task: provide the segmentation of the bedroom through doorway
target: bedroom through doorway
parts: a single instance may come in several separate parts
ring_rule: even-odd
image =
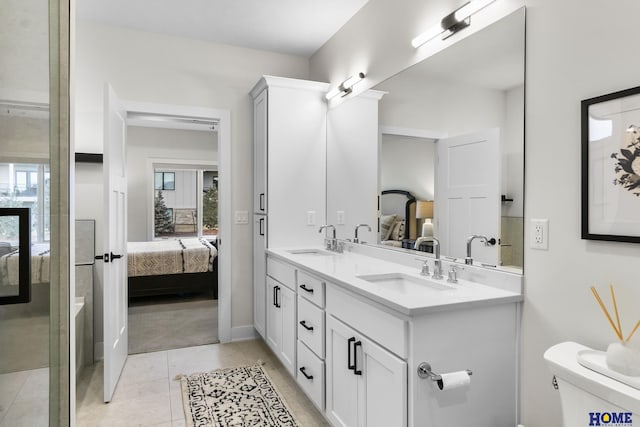
[[[218,325],[218,152],[218,134],[215,123],[171,120],[162,116],[161,127],[147,121],[138,121],[133,118],[127,125],[127,158],[128,196],[127,221],[129,301],[128,312],[129,340],[129,354],[145,353],[219,342]]]

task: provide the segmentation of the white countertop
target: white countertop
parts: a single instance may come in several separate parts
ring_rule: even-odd
[[[447,271],[443,272],[444,278],[440,280],[434,280],[420,275],[419,268],[413,268],[373,257],[351,252],[337,253],[329,255],[305,254],[297,254],[289,252],[300,248],[267,249],[268,254],[310,271],[323,279],[366,297],[402,314],[409,316],[444,310],[458,309],[475,306],[519,302],[523,299],[521,294],[458,278],[458,283],[452,284],[447,283]],[[400,289],[368,281],[358,277],[363,275],[382,274],[386,273],[401,273],[420,279],[430,280],[436,283],[450,286],[451,289],[435,290],[425,286],[416,285],[406,289]],[[322,248],[314,248],[322,252]]]

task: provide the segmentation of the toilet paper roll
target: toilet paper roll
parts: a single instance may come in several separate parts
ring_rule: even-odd
[[[440,390],[448,390],[468,386],[471,379],[469,374],[465,371],[458,371],[449,373],[441,374],[442,379],[437,381],[437,384]]]

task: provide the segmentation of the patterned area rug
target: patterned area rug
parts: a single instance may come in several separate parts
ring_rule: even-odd
[[[186,424],[189,427],[298,427],[299,423],[295,419],[266,373],[260,365],[229,368],[216,370],[210,373],[189,375],[181,378],[181,383]]]

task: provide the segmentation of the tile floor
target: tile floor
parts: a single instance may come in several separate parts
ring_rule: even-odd
[[[260,339],[227,344],[215,344],[149,353],[138,354],[129,356],[112,401],[108,405],[102,402],[102,376],[103,366],[100,362],[85,370],[78,383],[77,392],[77,426],[150,426],[173,427],[184,426],[185,422],[179,381],[173,380],[177,375],[211,371],[218,368],[252,364],[260,360],[265,362],[264,367],[303,427],[328,426],[322,416],[308,399],[272,353]]]
[[[0,375],[0,427],[48,427],[48,416],[49,368],[42,368],[33,370],[14,372]]]

